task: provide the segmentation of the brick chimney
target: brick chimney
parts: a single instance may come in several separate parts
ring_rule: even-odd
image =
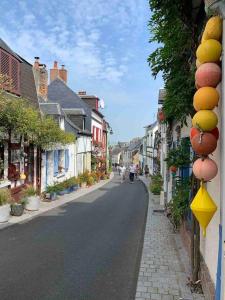
[[[33,67],[36,69],[39,69],[39,59],[41,58],[37,57],[34,57],[35,59]]]
[[[81,96],[85,96],[86,95],[86,91],[78,91],[78,95]]]
[[[66,84],[67,82],[67,70],[65,69],[65,65],[61,65],[61,69],[59,71],[59,76]]]
[[[59,75],[58,62],[56,61],[54,61],[54,65],[52,69],[50,69],[50,82],[54,81],[55,79],[59,77]]]
[[[44,98],[45,99],[47,99],[48,89],[48,72],[46,68],[46,66],[47,65],[43,64],[41,66],[40,64],[39,70],[40,68],[40,72],[39,89],[38,94]]]
[[[37,95],[42,97],[45,100],[47,100],[48,84],[48,72],[45,64],[41,64],[39,61],[39,57],[35,57],[35,59],[33,67],[33,71]]]

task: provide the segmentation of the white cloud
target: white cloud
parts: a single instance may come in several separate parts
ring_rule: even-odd
[[[128,68],[126,65],[129,61],[129,54],[124,55],[123,48],[128,39],[135,37],[135,32],[141,27],[140,17],[143,7],[143,0],[127,0],[123,1],[117,0],[110,1],[100,0],[68,0],[64,2],[52,0],[47,1],[43,0],[37,0],[31,5],[24,1],[19,1],[16,7],[12,7],[7,13],[4,18],[0,20],[0,33],[2,38],[6,40],[12,48],[27,59],[33,61],[33,57],[37,55],[41,57],[43,64],[56,59],[70,67],[74,66],[77,72],[80,72],[79,76],[84,76],[91,78],[99,78],[114,82],[118,82],[126,73]]]

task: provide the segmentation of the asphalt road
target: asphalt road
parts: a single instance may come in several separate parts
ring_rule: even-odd
[[[121,300],[134,299],[141,255],[147,208],[147,194],[143,184],[137,180],[133,185],[127,182],[120,184],[117,176],[113,181],[98,190],[65,205],[50,211],[28,222],[6,228],[0,231],[0,300]]]

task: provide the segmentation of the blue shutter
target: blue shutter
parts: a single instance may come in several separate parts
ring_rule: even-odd
[[[67,172],[69,168],[69,151],[67,148],[65,151],[65,171]]]
[[[58,150],[55,150],[54,153],[54,176],[57,176],[58,174],[58,167],[59,159],[58,161],[59,155],[58,154]]]

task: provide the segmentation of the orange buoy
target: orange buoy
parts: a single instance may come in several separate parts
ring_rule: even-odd
[[[203,87],[199,89],[198,89],[195,94],[194,96],[193,105],[196,111],[203,110],[210,110],[214,109],[215,106],[218,106],[219,98],[219,94],[216,88],[210,87]]]
[[[190,140],[196,135],[201,133],[201,132],[198,128],[192,127],[190,131]],[[212,134],[213,134],[217,141],[219,138],[219,131],[217,127],[215,128],[211,131],[208,132]]]

